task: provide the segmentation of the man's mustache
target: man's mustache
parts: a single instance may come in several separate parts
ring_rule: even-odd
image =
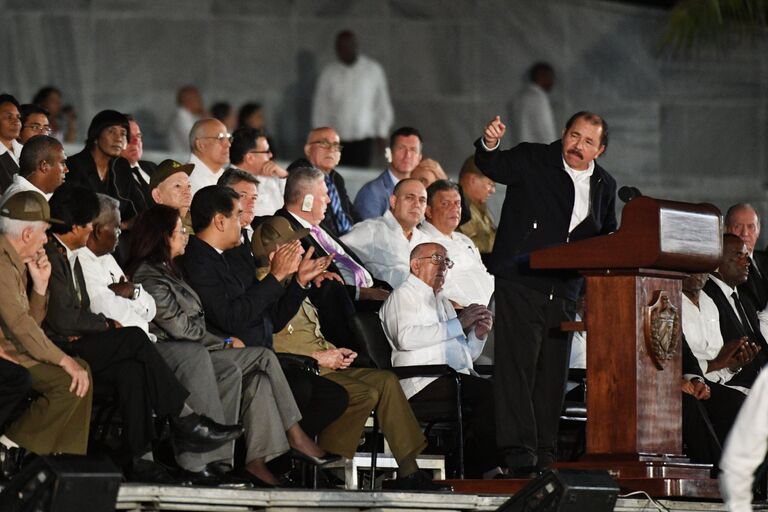
[[[567,151],[570,155],[571,154],[578,156],[580,159],[584,159],[583,153],[576,149],[572,149]]]

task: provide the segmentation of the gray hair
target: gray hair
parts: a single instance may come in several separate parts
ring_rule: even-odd
[[[120,212],[119,210],[120,202],[112,197],[97,192],[97,196],[99,201],[99,212],[96,218],[92,221],[94,225],[104,225],[109,219],[113,217],[119,220],[120,218]]]
[[[292,205],[299,204],[307,193],[310,193],[312,187],[317,180],[324,179],[324,173],[319,169],[312,167],[298,167],[290,172],[286,180],[284,195],[284,201],[286,205]]]
[[[737,211],[744,210],[752,210],[755,214],[757,220],[756,225],[757,228],[760,229],[760,218],[759,214],[754,206],[749,203],[738,203],[731,206],[727,211],[724,218],[724,224],[727,229],[730,226],[732,222],[733,215],[735,215]]]
[[[25,229],[30,228],[34,230],[42,229],[44,230],[48,228],[48,223],[41,221],[29,221],[7,218],[9,217],[0,216],[0,234],[4,234],[11,238],[17,239],[21,238],[22,233]]]
[[[212,118],[203,118],[195,122],[190,131],[189,136],[189,142],[190,150],[193,154],[195,150],[195,144],[196,140],[200,137],[203,130],[203,126],[208,122],[216,119]]]

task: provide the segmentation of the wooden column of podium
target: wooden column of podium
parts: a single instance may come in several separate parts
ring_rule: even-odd
[[[710,466],[692,464],[682,455],[681,398],[681,280],[690,272],[708,272],[716,268],[722,244],[719,210],[712,205],[679,203],[640,197],[627,204],[623,211],[621,228],[612,234],[534,252],[531,256],[531,267],[545,269],[572,269],[580,271],[586,278],[587,392],[586,454],[580,461],[557,466],[609,470],[626,490],[643,490],[657,496],[719,497],[716,482],[708,477]]]

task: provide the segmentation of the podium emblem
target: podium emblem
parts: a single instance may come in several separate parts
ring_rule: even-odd
[[[645,307],[644,318],[644,325],[646,348],[654,364],[658,370],[663,370],[665,362],[674,357],[680,337],[680,316],[678,310],[671,301],[667,291],[660,290],[655,292],[650,305]]]

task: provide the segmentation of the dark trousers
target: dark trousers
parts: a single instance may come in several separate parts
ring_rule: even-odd
[[[340,165],[358,167],[370,167],[372,159],[374,146],[374,138],[368,138],[356,141],[342,141],[344,148],[341,154]]]
[[[296,402],[302,416],[300,423],[303,430],[312,438],[344,413],[348,404],[348,395],[344,388],[338,384],[300,368],[283,366],[283,370]]]
[[[94,334],[89,334],[70,344],[69,348],[88,363],[92,371],[95,396],[101,395],[99,388],[114,390],[117,395],[123,422],[123,440],[126,448],[132,456],[141,455],[149,449],[151,441],[156,437],[153,412],[160,418],[173,418],[179,415],[189,394],[181,385],[153,344],[142,330],[136,327],[127,327]]]
[[[324,337],[338,346],[343,346],[359,352],[360,347],[356,346],[350,325],[350,318],[355,312],[355,307],[344,285],[336,281],[328,280],[318,287],[312,286],[308,294],[311,302],[316,306],[319,320]]]
[[[462,394],[463,413],[466,426],[464,433],[465,441],[465,467],[467,478],[477,478],[482,477],[483,472],[495,466],[499,465],[502,461],[497,460],[494,405],[494,385],[492,380],[470,375],[460,374]],[[412,404],[418,403],[440,401],[455,401],[456,381],[451,377],[445,376],[437,379],[409,399]]]
[[[496,436],[498,446],[510,468],[530,466],[548,467],[554,460],[560,412],[562,408],[567,377],[571,335],[560,330],[561,322],[574,319],[574,303],[500,278],[495,279],[496,314],[495,335],[495,370],[494,374],[496,411]]]
[[[31,378],[29,373],[24,367],[1,358],[0,361],[0,429],[2,429],[16,410],[21,401],[27,397],[32,388]]]

